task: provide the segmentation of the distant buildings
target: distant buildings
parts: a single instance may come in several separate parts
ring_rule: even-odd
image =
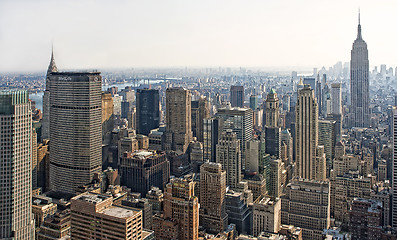
[[[23,240],[34,238],[34,222],[31,203],[32,199],[32,166],[31,162],[32,152],[32,117],[30,104],[27,91],[8,91],[4,92],[0,92],[0,179],[1,186],[0,209],[0,239],[7,239]]]
[[[51,151],[50,158],[50,190],[74,194],[77,187],[91,182],[95,173],[99,173],[102,168],[102,150],[101,107],[102,103],[101,98],[101,77],[99,72],[64,72],[60,73],[54,72],[49,75],[50,87],[50,100],[51,104],[50,109],[50,147]]]

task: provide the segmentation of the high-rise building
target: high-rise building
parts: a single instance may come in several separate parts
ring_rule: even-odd
[[[266,114],[265,122],[265,126],[268,127],[278,127],[279,115],[279,99],[274,89],[271,89],[267,96],[265,103],[265,116]]]
[[[306,85],[310,85],[311,89],[313,89],[315,92],[315,96],[317,96],[316,80],[315,77],[304,77],[303,80],[303,84]],[[312,76],[317,76],[317,74],[316,74]]]
[[[231,86],[230,91],[230,100],[232,107],[243,107],[244,105],[244,87],[242,86]]]
[[[252,226],[252,235],[257,236],[262,232],[269,232],[276,233],[280,230],[281,224],[281,200],[278,198],[273,199],[265,197],[256,200],[252,206],[252,213],[253,217]]]
[[[251,232],[250,230],[251,214],[252,214],[250,210],[248,201],[245,197],[244,192],[239,191],[229,190],[226,194],[226,211],[228,215],[228,224],[236,224],[236,230],[241,234],[246,234]]]
[[[50,87],[50,113],[50,147],[51,151],[50,158],[50,189],[56,191],[68,193],[74,193],[77,187],[91,182],[95,173],[99,173],[102,168],[102,153],[101,94],[101,77],[99,72],[54,72],[49,75]]]
[[[360,239],[374,240],[381,239],[382,231],[382,206],[381,202],[365,199],[357,198],[352,201],[352,206],[350,211],[349,226],[349,230],[352,235],[352,239]]]
[[[87,192],[76,196],[71,199],[71,239],[89,239],[94,237],[96,239],[125,239],[138,240],[142,239],[142,211],[137,209],[130,208],[122,206],[117,206],[113,205],[113,197],[111,196]]]
[[[325,120],[319,120],[318,123],[318,144],[324,146],[324,151],[326,156],[326,160],[327,176],[329,176],[329,174],[332,168],[332,161],[334,158],[334,152],[336,141],[336,123],[335,121]]]
[[[331,112],[333,114],[338,114],[342,115],[342,96],[341,87],[341,83],[332,83],[331,86],[331,102],[332,100],[331,109],[332,109]]]
[[[160,114],[159,91],[154,89],[138,89],[136,93],[136,129],[138,134],[142,134],[148,136],[151,130],[159,127],[160,121]]]
[[[227,217],[225,205],[226,187],[226,171],[222,170],[222,165],[218,163],[213,163],[209,162],[202,165],[201,164],[200,177],[200,226],[202,226],[210,233],[216,234],[224,231],[227,225]]]
[[[165,144],[164,149],[167,150],[180,151],[184,153],[187,149],[193,137],[191,125],[191,94],[189,90],[182,88],[168,88],[166,91],[166,123]]]
[[[120,160],[119,167],[120,174],[121,180],[121,184],[128,187],[134,192],[139,192],[143,198],[145,197],[148,191],[153,187],[157,187],[162,190],[164,190],[165,186],[168,182],[170,174],[170,164],[166,157],[165,152],[160,152],[141,150],[134,152],[125,152]]]
[[[9,91],[5,92],[0,92],[0,180],[0,191],[1,195],[0,200],[0,239],[13,239],[17,240],[34,239],[34,223],[31,204],[32,194],[32,167],[31,163],[32,151],[31,145],[32,139],[32,121],[31,108],[27,91]]]
[[[253,94],[253,95],[250,96],[250,107],[252,110],[256,110],[258,106],[258,96]]]
[[[219,108],[216,116],[221,118],[223,121],[223,129],[230,129],[237,134],[237,137],[240,141],[240,148],[242,152],[242,168],[246,167],[245,166],[245,152],[246,142],[251,140],[253,137],[253,111],[249,108],[229,108]]]
[[[204,139],[203,133],[204,123],[204,119],[208,119],[210,116],[210,109],[208,100],[204,97],[202,96],[196,101],[192,101],[191,104],[191,117],[192,127],[193,137],[196,137],[198,142],[203,142],[203,137]]]
[[[203,161],[206,162],[215,162],[216,160],[216,146],[218,142],[218,140],[223,130],[223,122],[221,118],[217,117],[212,117],[214,118],[204,119],[203,124]]]
[[[328,182],[303,180],[294,180],[288,184],[285,191],[285,195],[281,196],[281,223],[284,224],[298,226],[303,229],[303,239],[322,240],[323,238],[322,231],[330,227],[330,185]]]
[[[199,214],[199,207],[198,198],[195,196],[194,189],[195,182],[190,179],[186,178],[175,178],[170,181],[167,185],[166,190],[164,193],[164,214],[163,218],[165,223],[170,220],[175,222],[176,226],[178,239],[183,240],[198,240]],[[163,239],[159,230],[164,229],[154,222],[153,228],[158,239]],[[170,231],[165,229],[163,230]]]
[[[51,82],[49,78],[50,73],[54,72],[58,72],[57,65],[56,67],[53,49],[52,50],[50,63],[47,70],[46,81],[46,88],[43,95],[43,109],[42,130],[42,139],[48,139],[50,136],[49,132],[50,130],[50,86]]]
[[[216,147],[216,162],[221,164],[224,171],[226,171],[226,184],[231,187],[235,189],[241,180],[241,159],[240,140],[237,139],[237,135],[230,130],[226,130],[221,136]]]
[[[354,41],[351,52],[350,72],[351,86],[351,99],[352,127],[369,127],[370,123],[369,98],[369,68],[368,51],[366,42],[363,40],[361,32],[360,15],[359,16],[358,31],[356,40]]]
[[[317,153],[318,145],[318,108],[316,99],[314,95],[314,91],[306,84],[304,88],[299,91],[299,95],[296,107],[296,175],[301,178],[315,180],[325,180],[326,172],[325,159]]]

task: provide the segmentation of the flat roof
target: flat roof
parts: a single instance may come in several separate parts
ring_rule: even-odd
[[[114,206],[110,206],[112,207],[107,208],[100,212],[102,213],[102,214],[119,218],[128,218],[133,216],[139,212],[130,209]]]

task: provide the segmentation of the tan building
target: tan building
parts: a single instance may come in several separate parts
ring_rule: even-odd
[[[186,152],[190,142],[192,141],[193,136],[191,124],[191,94],[189,90],[182,88],[168,88],[166,91],[166,133],[165,137],[164,150],[171,150],[183,152]]]
[[[281,220],[282,224],[292,225],[303,229],[303,239],[318,240],[323,240],[322,231],[330,227],[330,184],[326,182],[310,180],[295,180],[297,179],[291,181],[286,187],[285,194],[281,198]]]
[[[334,216],[335,220],[341,222],[348,223],[349,219],[349,210],[351,206],[351,203],[354,198],[362,198],[369,199],[371,191],[371,179],[361,176],[356,173],[349,173],[342,176],[338,176],[334,179],[331,180],[331,215]]]
[[[198,240],[199,212],[199,205],[198,198],[195,196],[194,189],[195,182],[188,178],[174,178],[167,185],[164,195],[164,214],[160,216],[155,216],[153,222],[153,229],[157,239]],[[178,238],[173,238],[177,233]],[[168,228],[163,226],[168,225]]]
[[[37,240],[49,240],[60,239],[65,240],[70,239],[71,220],[70,217],[70,209],[68,209],[61,212],[59,212],[54,215],[50,217],[46,218],[40,227],[37,233]]]
[[[259,199],[253,203],[252,208],[252,212],[253,218],[252,227],[253,235],[258,236],[262,232],[267,232],[278,233],[281,225],[281,201],[279,198],[273,199],[264,197],[266,198]]]
[[[37,187],[41,187],[41,192],[46,192],[49,188],[49,140],[43,140],[43,142],[37,145]]]
[[[102,93],[101,97],[102,101],[102,140],[103,144],[110,144],[111,138],[111,133],[113,129],[114,125],[114,114],[113,99],[111,93]]]
[[[34,215],[36,228],[40,227],[41,224],[44,220],[47,217],[55,214],[57,210],[57,205],[54,203],[52,203],[52,199],[48,197],[42,196],[33,196],[32,199],[32,211]]]
[[[222,164],[209,162],[202,164],[200,172],[200,226],[202,226],[210,233],[216,234],[224,231],[227,225],[228,220],[225,207],[226,183],[226,171],[222,170]]]
[[[285,182],[286,182],[285,166],[284,162],[279,159],[271,159],[270,162],[270,180],[268,184],[269,184],[269,194],[270,196],[275,198],[280,197],[281,194],[283,190]]]
[[[119,206],[113,206],[113,197],[110,196],[87,192],[79,195],[71,199],[71,235],[72,239],[121,239],[138,239],[136,240],[142,239],[142,211],[137,209],[126,208]]]
[[[220,138],[216,147],[216,162],[221,164],[224,171],[226,171],[227,177],[226,184],[233,188],[237,187],[237,186],[241,180],[241,159],[240,140],[237,139],[237,135],[229,129],[222,133]]]
[[[325,180],[326,175],[325,168],[325,158],[317,153],[318,141],[318,104],[314,94],[314,90],[310,88],[310,85],[304,85],[304,88],[299,90],[298,100],[296,106],[296,176],[301,178],[313,180]]]
[[[191,102],[191,117],[193,137],[196,137],[199,142],[203,142],[203,132],[204,119],[208,119],[210,116],[210,106],[208,101],[204,96],[200,96],[199,100]]]

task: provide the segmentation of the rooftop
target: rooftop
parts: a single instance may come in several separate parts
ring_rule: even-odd
[[[112,206],[108,208],[107,208],[100,212],[102,213],[102,214],[114,217],[121,218],[128,218],[133,216],[139,212],[140,211],[135,211],[131,209],[124,208],[120,207]]]

